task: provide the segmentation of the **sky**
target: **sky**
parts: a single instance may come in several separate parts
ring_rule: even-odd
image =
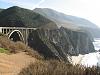
[[[0,0],[0,8],[8,8],[12,6],[18,6],[29,9],[33,10],[35,8],[39,8],[37,7],[42,8],[50,8],[56,10],[60,12],[62,12],[68,15],[71,15],[81,17],[86,19],[89,20],[94,23],[99,27],[100,27],[100,0]]]

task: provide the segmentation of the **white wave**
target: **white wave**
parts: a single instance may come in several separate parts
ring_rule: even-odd
[[[72,60],[73,64],[78,64],[91,67],[94,66],[100,66],[100,52],[93,52],[95,53],[91,53],[83,55],[76,56],[72,56]]]
[[[95,48],[95,50],[99,50],[100,48],[100,38],[95,38],[95,39],[93,43]]]

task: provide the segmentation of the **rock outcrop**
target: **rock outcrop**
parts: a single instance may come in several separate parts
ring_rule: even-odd
[[[75,31],[69,30],[65,28],[61,27],[60,29],[48,30],[50,29],[39,29],[35,31],[32,32],[29,37],[28,42],[29,40],[29,45],[35,49],[38,50],[39,53],[43,54],[45,58],[49,58],[51,57],[59,59],[66,61],[68,61],[68,57],[69,55],[73,55],[84,54],[89,53],[94,51],[94,47],[92,43],[92,41],[88,35],[87,33],[79,31]]]

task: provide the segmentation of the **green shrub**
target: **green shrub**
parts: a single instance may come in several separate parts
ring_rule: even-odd
[[[0,53],[8,53],[8,50],[3,48],[0,48]]]

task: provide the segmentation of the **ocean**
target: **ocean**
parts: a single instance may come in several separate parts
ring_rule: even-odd
[[[100,38],[95,38],[93,44],[94,44],[95,50],[99,50],[100,48]]]

